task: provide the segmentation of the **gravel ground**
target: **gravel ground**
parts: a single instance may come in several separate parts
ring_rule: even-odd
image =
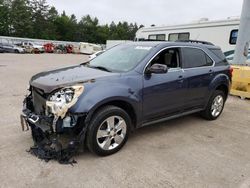
[[[0,54],[0,105],[1,109],[0,114],[1,133],[0,138],[0,187],[37,187],[144,187],[188,187],[235,188],[239,187],[245,188],[250,186],[250,100],[241,100],[236,97],[229,97],[223,115],[216,121],[208,122],[195,115],[188,116],[160,124],[139,129],[131,135],[126,145],[121,151],[114,155],[102,158],[94,155],[87,151],[75,157],[78,163],[73,167],[69,165],[61,165],[55,161],[45,162],[40,160],[25,151],[32,145],[31,132],[22,132],[19,121],[19,114],[21,109],[23,97],[30,78],[33,74],[42,71],[83,62],[88,57],[81,55],[74,55],[38,54],[34,55]]]

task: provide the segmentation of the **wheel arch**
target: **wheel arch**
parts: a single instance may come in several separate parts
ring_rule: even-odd
[[[129,102],[125,100],[121,99],[112,99],[114,100],[110,100],[104,101],[99,103],[93,107],[91,109],[88,113],[85,122],[86,124],[90,124],[89,123],[93,117],[96,112],[102,108],[106,106],[115,106],[120,108],[124,110],[130,116],[132,124],[132,127],[130,127],[132,131],[135,129],[138,121],[138,116],[135,107]]]
[[[229,91],[229,89],[227,85],[223,83],[219,85],[215,88],[215,90],[219,90],[224,92],[226,99],[227,99]]]
[[[225,74],[220,74],[216,75],[214,79],[211,82],[209,86],[209,93],[206,98],[207,98],[205,102],[205,107],[206,107],[208,103],[211,96],[213,95],[214,91],[219,90],[223,91],[225,93],[226,99],[227,99],[230,89],[230,81],[229,77]]]
[[[219,74],[217,75],[216,75],[214,79],[211,82],[209,86],[209,90],[212,92],[216,90],[221,90],[227,93],[224,94],[228,94],[229,93],[230,81],[229,77],[225,74]]]

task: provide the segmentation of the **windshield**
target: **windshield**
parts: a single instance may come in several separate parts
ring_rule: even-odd
[[[98,56],[94,59],[90,61],[89,66],[93,68],[99,68],[105,70],[107,70],[113,72],[125,72],[130,70],[134,68],[149,52],[151,48],[151,47],[133,45],[129,44],[125,44],[114,47]]]

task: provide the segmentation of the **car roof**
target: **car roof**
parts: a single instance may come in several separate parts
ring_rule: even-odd
[[[133,42],[127,43],[127,44],[135,46],[136,45],[140,46],[157,47],[179,46],[192,47],[204,48],[213,49],[220,49],[220,47],[212,45],[198,43],[186,42],[178,42],[162,41],[141,41],[139,42]]]

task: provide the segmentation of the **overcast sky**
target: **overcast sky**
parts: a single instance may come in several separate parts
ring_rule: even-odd
[[[152,24],[158,25],[163,25],[185,23],[191,22],[197,20],[201,18],[209,18],[210,20],[219,19],[223,19],[230,17],[240,16],[243,0],[47,0],[48,4],[55,6],[60,13],[65,10],[67,14],[75,14],[78,19],[87,14],[89,14],[98,18],[101,24],[107,23],[111,23],[111,21],[116,21],[114,22],[123,21],[134,22],[148,26]]]

